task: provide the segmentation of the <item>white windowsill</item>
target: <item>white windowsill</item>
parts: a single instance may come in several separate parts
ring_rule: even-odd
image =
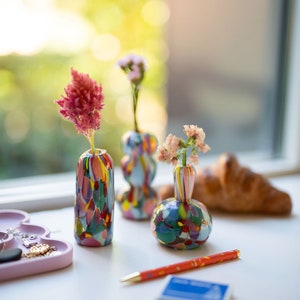
[[[0,209],[21,209],[29,212],[36,211],[61,208],[64,207],[72,206],[74,200],[76,179],[75,170],[73,172],[61,174],[47,175],[4,180],[0,181]],[[158,165],[158,174],[153,183],[156,186],[165,184],[172,181],[172,171],[171,167]],[[114,183],[116,192],[117,192],[121,189],[128,187],[128,185],[124,179],[119,168],[115,169]]]
[[[0,181],[0,209],[20,209],[30,212],[67,207],[73,205],[75,190],[75,171],[68,173],[62,174],[38,176]],[[265,175],[272,180],[273,177],[286,178],[294,178],[293,174],[300,174],[300,170],[297,166],[282,160],[273,160],[247,165],[247,156],[239,158],[241,165],[247,166],[254,171]],[[167,164],[159,163],[157,167],[157,173],[153,183],[154,188],[173,182],[172,166]],[[128,184],[124,179],[119,168],[116,168],[114,181],[116,193],[121,189],[128,187]],[[216,158],[202,159],[202,168],[215,162]]]
[[[270,179],[278,188],[289,191],[294,202],[292,215],[285,217],[213,213],[213,228],[212,233],[207,242],[197,249],[189,251],[177,251],[160,245],[151,233],[149,222],[136,222],[122,218],[119,208],[115,208],[114,235],[112,244],[105,247],[95,248],[83,247],[76,244],[73,235],[73,226],[74,222],[73,211],[71,207],[62,209],[34,212],[30,214],[30,223],[44,226],[51,231],[51,238],[67,241],[73,245],[73,264],[67,268],[34,276],[28,276],[15,280],[1,282],[1,299],[34,299],[39,295],[44,300],[51,300],[60,295],[68,295],[68,299],[85,299],[94,298],[97,293],[101,293],[101,299],[139,299],[150,300],[155,299],[164,285],[164,279],[158,279],[139,284],[127,285],[119,283],[119,279],[125,275],[137,271],[147,270],[190,259],[236,248],[242,252],[240,260],[176,274],[186,278],[230,284],[232,288],[232,298],[245,300],[252,299],[260,300],[271,299],[299,299],[299,289],[298,289],[300,262],[298,255],[300,244],[299,240],[300,210],[299,194],[300,174]]]

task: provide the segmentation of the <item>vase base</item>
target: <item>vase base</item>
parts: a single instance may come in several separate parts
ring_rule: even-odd
[[[112,240],[103,242],[105,243],[100,243],[99,241],[94,238],[90,237],[81,238],[76,236],[75,238],[77,243],[82,246],[91,247],[104,247],[110,244],[111,244]]]
[[[142,187],[140,188],[133,188],[120,194],[117,199],[121,211],[124,218],[132,220],[149,220],[151,217],[155,208],[156,208],[158,202],[158,198],[157,193],[152,187],[148,187],[146,195]]]
[[[194,241],[189,239],[187,240],[177,241],[172,244],[166,244],[163,242],[159,240],[160,244],[167,247],[178,250],[190,250],[195,249],[199,247],[206,242],[207,239],[203,240],[205,241],[198,242],[200,241]]]
[[[206,242],[210,234],[212,227],[212,221],[211,217],[203,203],[191,198],[188,202],[184,202],[175,198],[170,198],[163,201],[154,211],[151,221],[151,226],[154,237],[163,245],[169,247],[180,250],[193,249],[198,247]]]

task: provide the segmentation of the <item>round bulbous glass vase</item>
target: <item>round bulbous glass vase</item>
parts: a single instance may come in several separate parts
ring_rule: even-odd
[[[114,167],[112,157],[103,149],[95,149],[94,153],[90,150],[83,153],[78,160],[76,172],[76,193],[74,206],[75,220],[74,233],[77,243],[84,246],[95,247],[99,247],[107,245],[111,243],[113,236],[113,228],[114,206],[115,197],[114,192]]]
[[[156,163],[153,156],[157,148],[157,138],[152,134],[143,132],[129,131],[122,136],[122,144],[125,155],[122,159],[120,163],[124,179],[128,182],[130,188],[124,190],[119,193],[117,198],[119,206],[123,216],[128,219],[137,220],[150,219],[155,208],[158,202],[158,196],[156,190],[151,185],[152,182],[156,174]]]
[[[193,165],[181,166],[177,165],[174,169],[174,190],[175,196],[162,201],[156,208],[153,213],[151,220],[151,227],[154,237],[162,244],[169,247],[182,250],[196,248],[206,242],[212,230],[212,219],[210,214],[205,205],[201,202],[192,198],[193,189],[196,176],[196,171]]]

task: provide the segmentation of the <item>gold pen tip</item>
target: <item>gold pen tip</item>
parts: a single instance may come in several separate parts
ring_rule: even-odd
[[[135,272],[133,273],[132,273],[121,278],[120,281],[123,282],[137,282],[141,281],[141,277],[139,272]]]

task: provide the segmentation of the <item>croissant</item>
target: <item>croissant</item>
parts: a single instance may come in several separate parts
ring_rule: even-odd
[[[215,164],[204,169],[199,172],[196,178],[193,194],[193,198],[202,202],[206,205],[208,209],[234,213],[247,213],[274,214],[278,215],[291,213],[292,207],[292,202],[288,193],[279,190],[270,184],[267,178],[260,174],[255,173],[248,168],[240,165],[235,155],[231,154],[222,154]],[[161,199],[165,199],[174,196],[173,185],[168,185],[160,188],[158,192]]]

